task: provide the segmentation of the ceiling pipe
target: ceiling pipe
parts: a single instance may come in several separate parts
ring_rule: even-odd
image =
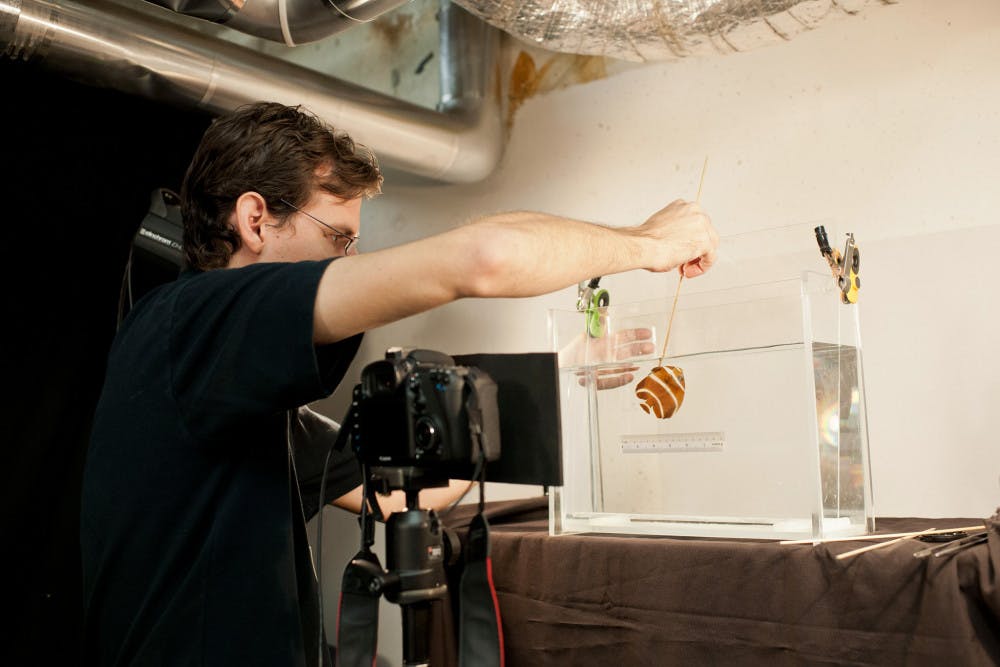
[[[457,54],[468,48],[482,57],[468,59],[482,74],[480,80],[459,74],[447,87],[449,102],[439,111],[429,110],[200,33],[111,3],[93,0],[85,4],[68,0],[0,0],[0,51],[15,59],[41,62],[87,84],[109,87],[157,100],[201,107],[213,113],[227,112],[249,102],[265,100],[303,106],[373,150],[385,166],[435,180],[457,183],[477,182],[489,176],[502,155],[503,131],[494,68],[499,42],[494,28],[487,31],[488,40],[476,44],[460,29],[469,16],[442,21],[443,40],[448,43],[451,64],[463,61]],[[467,72],[468,64],[456,71]]]
[[[218,23],[247,34],[292,46],[322,39],[362,23],[366,23],[410,1],[404,0],[146,0],[151,3],[167,8],[177,13]]]
[[[449,0],[440,0],[438,18],[441,27],[439,49],[440,101],[436,108],[444,113],[475,115],[478,110],[489,104],[496,78],[496,57],[487,54],[497,54],[499,47],[499,31],[471,14]],[[495,103],[492,108],[499,109]]]

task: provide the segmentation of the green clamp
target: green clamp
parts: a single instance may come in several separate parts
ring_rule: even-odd
[[[610,303],[610,296],[608,290],[601,288],[593,289],[586,311],[587,327],[588,334],[594,338],[600,338],[604,336],[605,332],[605,325],[602,317],[602,313],[601,309],[606,308]]]

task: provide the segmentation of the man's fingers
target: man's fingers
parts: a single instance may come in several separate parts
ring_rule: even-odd
[[[627,373],[622,375],[599,378],[597,382],[597,390],[604,390],[616,388],[623,386],[632,382],[634,376]]]
[[[717,251],[711,250],[701,258],[700,265],[703,271],[705,271],[712,267],[715,263],[717,258]]]
[[[699,258],[686,263],[681,267],[681,271],[684,277],[692,278],[704,274],[714,262],[714,252],[711,258],[707,254]]]
[[[600,376],[610,375],[636,371],[639,367],[635,365],[622,365],[597,370],[579,371],[575,372],[578,377],[584,377],[589,375]]]
[[[680,268],[681,273],[686,277],[694,277],[702,275],[710,269],[716,261],[717,257],[717,253],[714,249],[708,251],[700,257],[685,263]]]
[[[618,345],[626,344],[635,341],[649,340],[652,336],[652,330],[649,328],[631,328],[620,331],[615,334],[615,344]]]
[[[702,275],[703,271],[698,264],[698,260],[694,260],[683,265],[681,271],[684,277],[691,278]]]
[[[638,342],[622,347],[618,348],[616,352],[617,360],[624,360],[632,357],[641,356],[652,353],[654,350],[654,345],[650,342]]]
[[[614,389],[628,384],[632,382],[635,377],[630,373],[625,373],[621,374],[601,376],[597,377],[595,383],[598,390]],[[588,377],[580,377],[578,382],[581,386],[585,386],[587,382]]]
[[[595,383],[598,390],[604,390],[617,388],[631,383],[634,379],[632,372],[638,370],[639,367],[634,365],[624,366],[625,365],[607,369],[602,369],[597,371],[577,372],[578,381],[581,386],[585,386],[589,380]]]
[[[631,357],[642,356],[654,352],[654,345],[651,341],[653,334],[652,328],[631,328],[620,331],[615,334],[615,356],[616,360],[624,360]]]

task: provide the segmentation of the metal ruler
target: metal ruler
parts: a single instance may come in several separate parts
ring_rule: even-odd
[[[637,435],[620,435],[621,450],[623,454],[644,453],[704,452],[720,452],[724,450],[725,444],[725,432],[700,432],[696,433],[680,433]]]

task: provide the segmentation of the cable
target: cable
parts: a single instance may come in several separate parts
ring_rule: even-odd
[[[339,13],[347,19],[355,22],[360,24],[367,23],[374,20],[374,16],[368,20],[359,19],[346,13],[343,9],[341,9],[336,0],[328,0],[328,4],[338,11]]]
[[[361,509],[359,518],[359,522],[361,527],[361,543],[360,550],[362,552],[370,546],[367,542],[367,527],[369,503],[369,487],[367,466],[362,465],[363,472]]]
[[[486,480],[485,465],[485,454],[480,450],[480,459],[479,463],[480,467],[479,473],[480,477],[478,511],[480,515],[483,514],[485,506],[485,484]]]
[[[134,243],[129,245],[129,252],[124,271],[119,295],[116,330],[120,327],[124,318],[126,313],[124,308],[127,293],[128,296],[128,306],[130,311],[132,307],[132,277],[131,272]]]
[[[460,496],[447,507],[441,514],[441,518],[443,519],[447,518],[450,514],[470,492],[477,481],[472,479]]]
[[[287,11],[287,5],[286,0],[279,0],[278,5],[279,20],[283,39],[286,46],[291,47],[297,46],[293,38],[289,26]]]
[[[471,477],[469,484],[460,496],[447,507],[440,515],[442,520],[447,518],[449,515],[469,493],[472,489],[479,477],[483,477],[480,486],[482,487],[485,481],[484,469],[484,464],[485,458],[481,451],[480,456],[477,460],[476,466]],[[481,496],[483,491],[481,487]]]
[[[317,648],[319,661],[317,667],[322,667],[327,663],[323,660],[324,640],[323,613],[323,604],[321,582],[322,563],[321,559],[322,543],[322,527],[326,474],[333,448],[331,445],[325,460],[323,474],[321,475],[320,494],[318,504],[318,516],[316,558],[313,562],[313,568],[316,574],[317,580],[318,626],[318,644]],[[294,483],[299,499],[299,507],[303,522],[303,529],[306,522],[299,477],[295,463],[293,443],[293,420],[296,409],[286,410],[286,442],[290,475],[290,484]]]
[[[319,642],[318,667],[322,667],[325,646],[324,637],[322,573],[323,562],[322,553],[323,542],[322,538],[324,518],[325,494],[326,482],[330,459],[333,449],[332,444],[326,456],[321,477],[318,513],[316,558],[317,558],[316,570],[319,611]]]

